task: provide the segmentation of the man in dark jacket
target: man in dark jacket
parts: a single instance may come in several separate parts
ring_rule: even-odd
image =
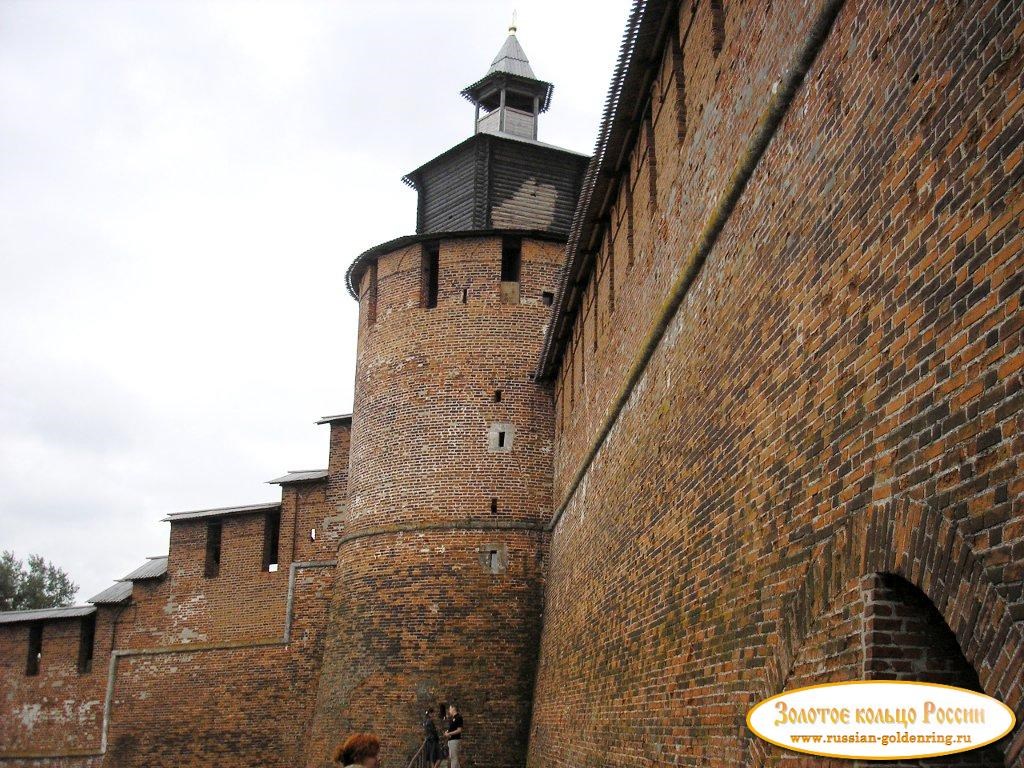
[[[463,719],[457,708],[454,704],[450,704],[448,711],[449,715],[448,726],[444,734],[445,738],[448,740],[449,762],[449,768],[460,768],[460,762],[461,744],[463,729]]]

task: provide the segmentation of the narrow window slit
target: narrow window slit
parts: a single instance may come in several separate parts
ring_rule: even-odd
[[[648,175],[649,181],[649,209],[654,210],[657,206],[657,165],[655,141],[654,120],[652,105],[649,103],[646,117],[644,122],[647,147]]]
[[[508,237],[503,239],[502,251],[501,274],[501,282],[519,282],[520,278],[521,262],[521,242],[518,238]]]
[[[627,267],[632,267],[634,263],[634,217],[633,194],[632,178],[628,168],[625,177],[626,207],[627,229]]]
[[[576,377],[575,373],[576,367],[576,351],[579,346],[574,344],[571,350],[569,358],[569,385],[568,389],[569,393],[569,407],[573,408],[575,404],[576,388]]]
[[[280,530],[280,511],[274,511],[266,515],[264,523],[264,540],[263,563],[262,567],[264,571],[277,571],[279,562],[278,557]]]
[[[501,279],[500,292],[501,302],[507,304],[520,304],[521,244],[521,240],[517,237],[505,237],[502,241],[501,268],[500,281]]]
[[[43,623],[36,623],[29,626],[28,651],[27,655],[26,672],[26,676],[35,676],[39,674],[42,651],[42,643]]]
[[[609,300],[608,309],[610,322],[610,315],[614,313],[615,309],[615,258],[614,240],[609,239],[608,244],[607,258],[609,282]],[[609,238],[611,238],[610,231]]]
[[[498,500],[495,496],[490,499],[490,510],[492,514],[496,514],[498,511]]]
[[[425,308],[432,308],[437,307],[439,282],[439,247],[437,243],[426,243],[423,247],[421,259],[422,270],[421,297],[420,307]]]
[[[91,614],[82,618],[80,629],[80,636],[78,658],[78,673],[83,674],[91,672],[93,662],[95,642],[96,614]]]
[[[217,577],[219,574],[221,558],[221,549],[222,525],[220,521],[207,523],[206,555],[204,573],[205,577]]]
[[[677,139],[681,141],[685,139],[687,126],[686,125],[685,80],[684,55],[679,39],[678,25],[676,25],[672,43],[672,65],[675,84],[675,101],[677,120]]]
[[[723,0],[710,0],[710,7],[712,15],[712,29],[713,35],[712,50],[716,56],[723,50],[725,33],[724,28],[724,13]]]

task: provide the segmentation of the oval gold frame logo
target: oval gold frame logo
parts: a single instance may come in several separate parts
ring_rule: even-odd
[[[1013,711],[1000,701],[982,693],[947,685],[909,681],[856,680],[814,685],[785,691],[761,701],[749,710],[746,717],[747,728],[761,739],[787,750],[824,757],[869,760],[906,760],[955,754],[980,748],[999,740],[1011,732],[1017,722]]]

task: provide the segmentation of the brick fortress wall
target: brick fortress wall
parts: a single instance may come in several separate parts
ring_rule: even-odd
[[[79,668],[79,644],[82,628],[81,619],[67,619],[47,623],[43,628],[42,649],[38,676],[26,675],[29,643],[29,624],[0,625],[0,751],[21,754],[55,753],[84,756],[68,764],[87,766],[100,764],[97,755],[101,731],[106,683],[106,664],[113,642],[115,612],[108,609],[97,614],[93,662],[87,670]]]
[[[161,640],[179,636],[174,614],[161,616],[166,599],[147,605],[147,599],[169,590],[166,584],[136,583],[132,604],[97,610],[94,658],[90,670],[80,671],[78,661],[81,621],[76,619],[49,621],[43,625],[43,653],[38,676],[25,675],[29,624],[0,627],[0,654],[4,684],[0,718],[0,766],[176,766],[214,762],[219,766],[294,766],[304,759],[328,607],[334,580],[333,561],[296,569],[292,597],[288,602],[289,567],[284,568],[276,614],[271,616],[259,602],[247,602],[243,592],[220,620],[231,629],[200,641],[194,637],[167,644]]]
[[[957,675],[1024,713],[1024,513],[1022,509],[1021,258],[1024,12],[1020,3],[845,2],[804,81],[592,463],[584,462],[672,285],[694,265],[688,261],[747,153],[757,123],[823,5],[809,1],[676,4],[655,64],[649,131],[642,107],[590,283],[556,380],[556,453],[553,503],[562,513],[550,542],[548,584],[529,762],[530,766],[771,765],[782,756],[746,731],[744,713],[756,700],[796,685],[868,675]],[[883,630],[884,600],[873,600],[861,580],[897,578],[908,586],[902,604],[950,633]],[[998,746],[1007,765],[1021,765],[1021,728]],[[821,765],[819,758],[792,758],[793,763]]]

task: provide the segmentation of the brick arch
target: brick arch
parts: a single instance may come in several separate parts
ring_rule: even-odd
[[[958,642],[942,616],[923,592],[901,576],[888,573],[877,573],[865,578],[868,609],[862,638],[864,650],[864,677],[868,679],[899,680],[914,680],[955,686],[976,691],[982,690],[976,669],[967,661]],[[1005,768],[1002,743],[995,743],[970,752],[915,762],[911,765],[943,767],[968,766],[975,768]],[[880,763],[878,768],[908,766],[906,760]]]
[[[814,547],[799,587],[784,605],[779,620],[778,640],[772,656],[766,661],[764,679],[755,691],[757,701],[783,691],[800,651],[821,615],[851,581],[872,574],[894,574],[918,589],[931,602],[953,634],[967,662],[977,674],[982,691],[1005,702],[1015,712],[1019,723],[1024,715],[1024,668],[1019,659],[1024,653],[1024,624],[1013,621],[1007,604],[987,575],[982,561],[973,552],[958,524],[936,509],[903,495],[851,514],[830,537]],[[1024,758],[1024,727],[1019,726],[1003,747],[1007,766]],[[748,765],[763,765],[769,755],[767,743],[747,733]]]

